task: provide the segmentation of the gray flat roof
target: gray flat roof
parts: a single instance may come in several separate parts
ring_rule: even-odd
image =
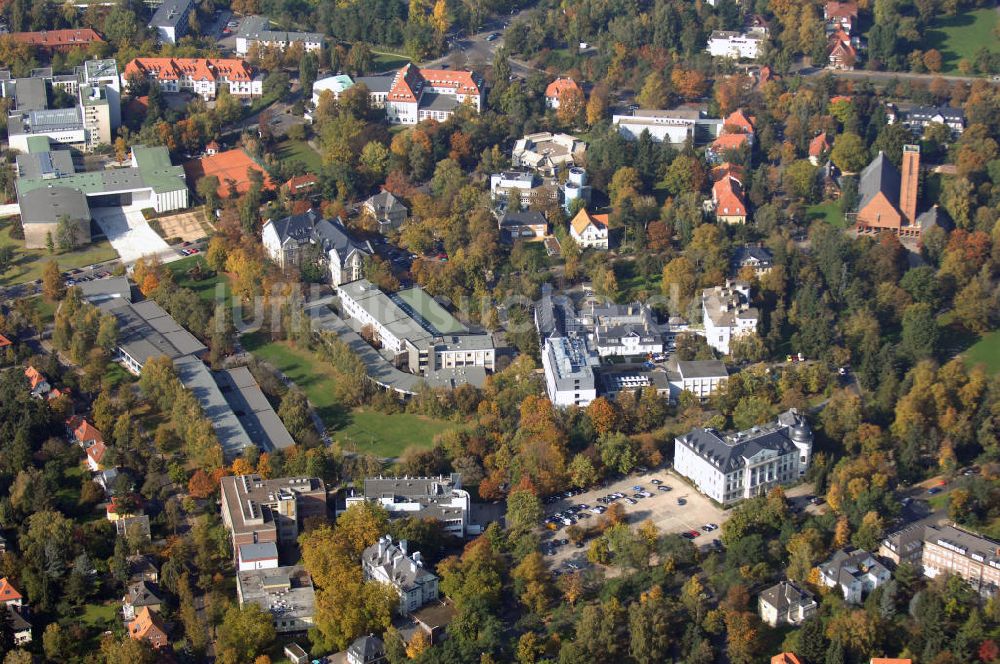
[[[15,90],[16,100],[15,109],[19,111],[26,111],[47,109],[48,105],[46,85],[44,78],[39,77],[37,78],[21,78],[15,79]]]
[[[677,361],[678,371],[683,378],[700,378],[727,377],[728,373],[724,363],[718,360],[699,360],[695,361]]]
[[[131,302],[131,285],[126,277],[111,277],[76,283],[76,287],[83,298],[91,302],[102,301],[113,298],[120,298]]]
[[[183,356],[197,353],[207,350],[205,346],[189,332],[183,328],[165,311],[154,302],[149,300],[133,304],[123,299],[117,298],[104,301],[97,305],[103,310],[114,314],[119,322],[119,346],[134,359],[142,365],[152,357],[166,356],[173,360]]]
[[[425,92],[420,100],[420,110],[443,111],[452,111],[461,104],[456,97],[452,95]]]
[[[22,224],[41,223],[54,223],[62,216],[66,216],[73,220],[83,220],[90,221],[91,217],[86,197],[80,190],[61,186],[50,186],[18,195]]]
[[[255,543],[241,544],[239,547],[239,556],[242,561],[256,561],[265,560],[278,557],[277,547],[275,542],[266,542],[264,543]]]
[[[295,444],[290,434],[265,396],[247,367],[236,367],[215,373],[215,377],[221,391],[250,438],[263,450],[271,451],[289,448]]]
[[[198,400],[205,415],[211,422],[226,459],[230,459],[242,453],[248,447],[255,446],[216,382],[210,369],[198,358],[191,356],[185,356],[175,360],[174,365],[179,379],[186,389],[193,393]]]
[[[377,93],[387,93],[391,90],[395,77],[395,73],[391,74],[370,76],[360,76],[354,78],[355,84],[363,84],[368,88],[370,92]]]
[[[150,20],[149,27],[171,27],[175,28],[179,26],[181,22],[187,20],[187,12],[190,8],[190,0],[164,0]]]
[[[19,177],[30,178],[58,177],[75,173],[75,167],[73,162],[72,153],[68,150],[53,150],[55,151],[21,154],[16,155],[16,164],[18,169]]]

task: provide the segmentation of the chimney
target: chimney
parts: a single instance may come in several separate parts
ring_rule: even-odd
[[[378,557],[380,561],[383,557],[386,549],[386,543],[383,538],[379,538],[378,543]]]
[[[899,199],[900,212],[903,218],[903,225],[914,225],[916,218],[919,181],[920,149],[918,145],[903,145],[901,187]]]
[[[407,555],[408,545],[408,540],[402,539],[398,541],[398,546],[401,551],[403,555]]]

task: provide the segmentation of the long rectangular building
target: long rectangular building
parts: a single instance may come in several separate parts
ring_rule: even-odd
[[[262,95],[263,77],[255,73],[249,63],[239,59],[143,57],[134,59],[127,64],[122,77],[122,87],[127,93],[131,79],[138,77],[156,82],[164,92],[172,93],[188,91],[210,100],[215,99],[221,87],[226,86],[231,95],[244,98],[258,97]]]
[[[230,532],[235,550],[241,545],[268,542],[283,544],[294,544],[304,520],[312,517],[325,518],[327,514],[327,493],[325,485],[319,478],[301,477],[265,479],[255,475],[229,476],[221,478],[221,508],[223,522]]]
[[[346,507],[365,501],[376,502],[385,508],[391,518],[414,517],[419,519],[430,518],[440,521],[445,531],[464,538],[469,531],[469,518],[471,506],[470,494],[461,487],[461,474],[454,473],[447,477],[387,477],[367,478],[364,483],[364,494],[345,497]]]
[[[961,577],[984,596],[991,597],[1000,589],[1000,543],[950,525],[937,527],[927,526],[924,533],[923,550],[921,559],[924,575],[930,578],[934,578],[941,574],[954,574]]]
[[[148,300],[133,304],[125,299],[114,298],[96,304],[100,309],[115,316],[118,322],[118,345],[116,357],[132,374],[139,375],[147,361],[152,358],[165,356],[175,361],[183,357],[197,355],[208,349],[154,301]]]

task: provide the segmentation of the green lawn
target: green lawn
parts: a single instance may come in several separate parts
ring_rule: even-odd
[[[333,433],[332,437],[339,442],[346,451],[370,452],[380,457],[398,457],[409,446],[430,447],[436,435],[453,429],[457,426],[450,422],[404,413],[387,415],[376,411],[361,409],[353,409],[348,416],[350,423],[345,427]]]
[[[372,51],[372,62],[374,70],[382,72],[401,68],[411,61],[405,56],[398,54]]]
[[[639,298],[642,293],[647,297],[660,291],[662,276],[657,274],[646,277],[639,273],[635,261],[620,260],[614,264],[614,270],[620,294],[620,301],[632,301]]]
[[[174,276],[175,283],[179,286],[193,290],[203,299],[209,301],[214,301],[216,294],[216,286],[220,283],[225,285],[225,294],[229,294],[229,279],[224,273],[215,273],[207,264],[203,254],[199,254],[166,264]],[[212,275],[205,278],[195,278],[188,272],[196,266],[200,266],[204,275]]]
[[[846,228],[846,222],[840,210],[839,204],[833,201],[829,201],[821,204],[813,205],[806,209],[806,216],[808,220],[823,219],[834,227],[842,229]]]
[[[107,604],[88,604],[83,607],[82,615],[79,617],[79,621],[88,627],[95,628],[109,628],[113,625],[120,622],[118,619],[118,612],[120,608],[120,604],[116,602],[112,602]]]
[[[331,367],[311,351],[296,348],[285,342],[268,340],[261,332],[242,336],[241,341],[244,348],[280,370],[304,391],[320,417],[332,432],[331,436],[349,450],[360,452],[370,452],[382,457],[397,457],[406,447],[413,445],[430,447],[435,435],[456,427],[453,423],[407,414],[388,415],[359,408],[348,411],[335,400],[333,384],[336,378]]]
[[[942,71],[946,73],[957,71],[958,62],[963,58],[974,61],[976,51],[983,47],[995,52],[1000,50],[1000,41],[993,31],[1000,15],[993,6],[964,12],[952,17],[942,17],[934,22],[924,35],[925,51],[933,48],[939,50],[943,57]]]
[[[10,233],[14,225],[13,219],[0,220],[0,246],[12,246],[14,250],[14,257],[12,266],[0,276],[0,285],[5,285],[28,282],[41,278],[44,267],[50,258],[54,258],[62,271],[115,259],[119,256],[106,239],[91,243],[73,252],[51,255],[45,250],[25,249],[24,241],[11,238]]]
[[[972,366],[979,364],[984,364],[989,372],[995,374],[1000,372],[1000,329],[984,335],[981,339],[967,350],[964,354],[964,358],[967,365]]]
[[[318,172],[321,168],[322,164],[320,155],[305,141],[286,139],[278,144],[276,153],[280,160],[292,162],[297,161],[303,164],[307,170]]]

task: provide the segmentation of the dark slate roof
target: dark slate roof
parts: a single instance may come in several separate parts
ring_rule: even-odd
[[[551,290],[546,290],[536,304],[535,311],[536,325],[541,339],[564,336],[567,334],[567,323],[575,314],[572,303],[567,296],[559,295],[552,296]]]
[[[760,598],[768,604],[775,607],[780,612],[786,610],[788,607],[810,602],[814,600],[812,595],[808,592],[801,589],[791,582],[783,581],[765,590],[761,593]]]
[[[383,642],[377,637],[370,635],[357,638],[348,648],[348,653],[352,660],[363,662],[369,662],[377,659],[385,655],[385,648]]]
[[[31,623],[25,618],[26,609],[17,607],[13,605],[7,604],[7,610],[8,618],[7,623],[13,633],[30,630],[32,627]]]
[[[159,593],[159,589],[157,585],[146,581],[138,581],[129,585],[128,590],[129,603],[135,607],[152,606],[156,606],[162,604],[162,600]]]
[[[342,257],[349,253],[348,249],[352,248],[357,249],[365,253],[372,253],[371,248],[354,240],[338,219],[324,219],[313,209],[305,213],[286,217],[272,222],[279,239],[282,244],[290,239],[299,244],[315,241],[319,243],[326,252],[335,248]]]
[[[325,251],[336,250],[343,260],[352,248],[367,254],[373,253],[372,248],[353,239],[338,219],[323,219],[316,223],[314,231],[316,240],[320,243]]]
[[[407,211],[407,208],[390,191],[383,190],[378,193],[370,197],[366,202],[374,207],[378,213],[383,213],[388,214],[394,211],[400,210]]]
[[[546,219],[542,213],[538,211],[520,211],[516,212],[506,212],[501,218],[499,223],[501,227],[510,226],[535,225],[543,225],[547,223]]]
[[[929,119],[937,115],[941,115],[945,119],[953,121],[964,121],[965,115],[963,109],[946,106],[915,106],[908,113],[908,118],[925,119]]]
[[[773,253],[767,248],[754,245],[737,247],[734,260],[737,264],[742,265],[749,260],[754,259],[762,263],[769,264],[773,262]]]
[[[311,237],[313,228],[320,219],[320,215],[314,210],[310,210],[305,213],[286,217],[273,222],[275,230],[282,244],[288,239],[293,239],[300,243],[308,241]]]
[[[898,170],[880,150],[877,157],[862,171],[859,179],[858,190],[859,199],[858,210],[864,209],[881,190],[892,206],[898,208],[898,198],[900,190],[901,178]]]
[[[923,232],[934,226],[939,227],[946,231],[950,231],[954,229],[954,224],[952,220],[946,212],[938,206],[934,205],[929,209],[918,215],[916,220],[916,224]]]
[[[743,466],[743,459],[749,459],[763,450],[777,450],[781,455],[796,449],[793,440],[810,439],[812,434],[804,418],[792,409],[779,415],[777,422],[723,437],[713,429],[696,428],[677,440],[690,448],[701,457],[708,460],[726,474]]]

